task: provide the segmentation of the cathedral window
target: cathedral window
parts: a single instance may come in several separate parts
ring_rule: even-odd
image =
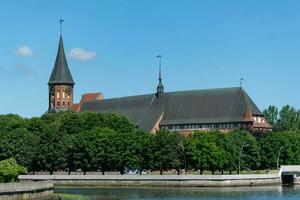
[[[261,123],[261,117],[258,117],[258,123]]]
[[[56,95],[58,100],[60,97],[60,92],[58,90],[56,94],[58,95]]]
[[[62,93],[63,98],[65,98],[65,92]]]

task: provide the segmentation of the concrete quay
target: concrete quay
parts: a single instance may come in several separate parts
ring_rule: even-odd
[[[31,182],[11,183],[1,183],[0,186],[0,200],[18,200],[37,199],[51,199],[53,196],[53,188],[54,186],[53,181],[49,180],[47,181]]]
[[[279,174],[250,174],[248,175],[20,175],[18,179],[22,182],[42,181],[49,180],[53,181],[55,186],[142,186],[187,187],[226,187],[249,186],[277,185],[282,184]]]

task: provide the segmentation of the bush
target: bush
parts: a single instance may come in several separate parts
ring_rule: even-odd
[[[11,159],[5,159],[7,160],[0,161],[0,182],[13,182],[17,181],[18,175],[21,174],[25,174],[27,173],[27,169],[17,164],[16,160],[13,158],[9,158]]]

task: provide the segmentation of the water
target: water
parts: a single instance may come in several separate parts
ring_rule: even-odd
[[[136,200],[202,200],[268,200],[300,200],[300,186],[289,187],[274,186],[270,187],[246,187],[224,188],[154,188],[143,188],[123,187],[115,188],[107,187],[103,188],[91,187],[59,187],[55,188],[54,193],[62,193],[71,196],[71,199],[108,200],[127,200],[131,199]]]

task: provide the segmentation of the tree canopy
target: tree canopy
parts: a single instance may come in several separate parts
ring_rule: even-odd
[[[218,130],[206,131],[196,131],[186,136],[179,133],[162,130],[155,133],[149,133],[135,127],[126,117],[116,114],[102,114],[91,112],[74,113],[69,111],[56,113],[47,113],[42,116],[28,119],[15,115],[0,115],[0,161],[12,158],[31,172],[40,171],[47,171],[51,173],[58,171],[66,171],[70,172],[80,170],[84,172],[95,171],[104,174],[108,171],[118,171],[123,174],[126,169],[138,169],[140,173],[144,170],[152,170],[162,172],[175,169],[179,174],[182,169],[197,170],[201,173],[205,171],[236,171],[240,168],[244,170],[265,169],[276,169],[279,164],[300,164],[300,146],[299,115],[299,111],[289,106],[285,106],[282,110],[278,111],[275,107],[270,107],[264,112],[272,124],[276,127],[276,131],[256,138],[250,133],[244,130],[236,130],[224,133]],[[10,159],[9,163],[15,164]]]

